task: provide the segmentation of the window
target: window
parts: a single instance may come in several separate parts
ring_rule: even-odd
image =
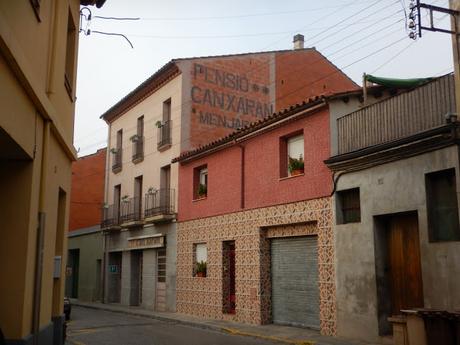
[[[337,224],[341,224],[352,223],[361,221],[360,210],[360,195],[359,188],[355,188],[353,189],[345,190],[337,192],[336,204]]]
[[[122,154],[123,148],[122,150],[123,130],[121,129],[117,131],[116,146],[116,147],[111,149],[110,151],[112,154],[112,170],[115,174],[116,173],[120,172],[122,169]]]
[[[280,177],[286,177],[300,175],[304,173],[304,139],[303,134],[297,134],[280,138]]]
[[[157,252],[157,282],[163,283],[166,282],[166,249],[159,249]]]
[[[201,166],[194,169],[194,199],[199,199],[207,197],[208,181],[208,170],[206,164],[205,166]]]
[[[460,241],[460,234],[458,214],[458,207],[456,186],[455,169],[449,169],[431,173],[425,175],[427,207],[429,234],[430,242],[449,241]]]
[[[169,98],[169,99],[163,102],[163,122],[165,123],[171,119],[171,98]]]
[[[193,276],[204,277],[208,276],[207,275],[207,248],[206,243],[198,243],[193,245],[193,252],[194,258],[193,262],[194,264],[193,271]]]
[[[75,70],[76,48],[76,27],[71,13],[69,9],[68,16],[67,36],[66,47],[65,75],[65,86],[70,97],[73,103],[74,99],[73,94],[73,89],[75,82]]]
[[[163,102],[163,108],[162,121],[157,121],[158,133],[158,143],[157,147],[159,151],[165,150],[171,147],[172,141],[172,132],[171,109],[171,98]]]
[[[144,155],[144,116],[142,116],[137,119],[137,131],[135,135],[131,136],[131,138],[130,139],[133,145],[132,162],[134,163],[138,163],[142,161],[143,161]]]

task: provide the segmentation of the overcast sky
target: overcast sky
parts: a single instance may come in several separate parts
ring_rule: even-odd
[[[99,118],[101,114],[166,63],[174,58],[239,53],[292,48],[292,36],[298,32],[305,36],[306,47],[314,46],[361,86],[363,72],[379,76],[402,78],[442,75],[452,70],[451,36],[443,33],[423,32],[423,36],[416,41],[406,38],[404,6],[408,12],[409,0],[353,0],[310,1],[300,0],[234,0],[230,1],[200,0],[196,1],[184,0],[155,1],[151,0],[107,0],[102,9],[91,8],[93,18],[90,24],[90,30],[125,34],[134,46],[133,50],[124,38],[93,33],[88,36],[80,34],[76,116],[74,145],[79,151],[79,156],[89,154],[106,145],[107,127]],[[141,19],[134,21],[104,20],[93,16],[129,17]],[[449,18],[437,13],[436,20],[443,27],[449,26]],[[447,0],[425,0],[431,4],[447,7]],[[429,17],[423,13],[423,19],[426,24]]]

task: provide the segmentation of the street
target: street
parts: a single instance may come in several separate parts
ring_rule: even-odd
[[[175,323],[111,312],[73,306],[71,315],[71,319],[68,323],[66,345],[172,345],[176,344],[201,345],[213,345],[217,344],[228,345],[244,344],[253,345],[271,345],[275,344],[274,342],[248,337],[227,334],[219,332],[182,325]]]

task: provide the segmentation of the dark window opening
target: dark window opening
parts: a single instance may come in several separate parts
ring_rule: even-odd
[[[460,241],[460,234],[458,214],[458,207],[456,185],[455,169],[454,168],[431,173],[425,175],[426,190],[429,236],[430,242],[449,241]]]
[[[359,188],[356,188],[337,192],[337,224],[341,224],[352,223],[361,221],[360,204],[360,197]]]

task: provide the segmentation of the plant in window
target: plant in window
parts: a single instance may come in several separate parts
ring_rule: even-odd
[[[304,173],[304,161],[302,155],[299,155],[299,158],[296,159],[296,158],[289,157],[289,164],[288,168],[291,175],[291,176],[295,176]]]
[[[111,148],[110,151],[113,155],[114,154],[118,153],[118,149],[116,148]]]
[[[206,197],[207,195],[207,186],[205,184],[201,184],[200,182],[197,193],[200,198]]]
[[[159,120],[154,124],[159,128],[162,126],[162,122]]]
[[[122,202],[129,202],[129,196],[128,195],[124,195],[121,199]]]
[[[136,134],[132,136],[131,135],[130,139],[132,142],[136,142],[139,141],[140,137],[140,136]]]
[[[202,261],[196,263],[196,276],[201,277],[206,277],[207,270],[207,266],[206,262]]]

